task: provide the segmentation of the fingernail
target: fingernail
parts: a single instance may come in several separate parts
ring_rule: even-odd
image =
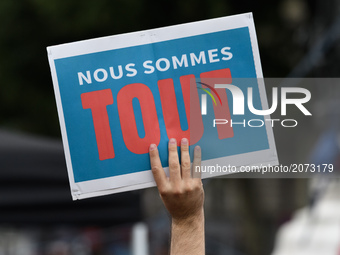
[[[186,145],[188,144],[188,139],[184,138],[181,140],[181,144]]]
[[[152,151],[156,149],[158,147],[154,144],[151,144],[149,148],[150,151]]]
[[[169,142],[169,144],[176,144],[177,143],[175,138],[171,138]]]
[[[196,151],[200,151],[201,150],[200,146],[196,146],[195,149]]]

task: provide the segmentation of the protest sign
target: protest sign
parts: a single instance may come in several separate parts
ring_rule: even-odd
[[[243,164],[277,164],[277,156],[271,126],[266,122],[262,127],[252,128],[241,125],[231,127],[219,125],[218,121],[227,121],[233,114],[233,102],[226,88],[214,89],[209,80],[216,79],[221,84],[231,84],[234,78],[255,78],[253,84],[253,102],[257,109],[267,109],[267,102],[264,85],[255,79],[262,78],[262,73],[252,13],[238,15],[150,30],[94,39],[48,47],[47,49],[55,93],[72,195],[73,200],[155,186],[150,167],[148,148],[151,143],[157,143],[163,165],[168,172],[168,157],[167,144],[170,138],[175,137],[179,142],[182,137],[190,138],[191,151],[196,144],[201,146],[203,165],[228,162],[236,166]],[[248,88],[239,88],[246,94]],[[206,95],[212,98],[208,103]],[[205,114],[210,109],[213,114]],[[259,116],[263,120],[267,116]],[[203,178],[210,177],[206,173]]]

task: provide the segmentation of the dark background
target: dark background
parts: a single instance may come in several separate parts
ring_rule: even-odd
[[[20,1],[2,0],[0,6],[0,123],[1,127],[56,137],[60,137],[60,133],[50,73],[47,60],[46,47],[53,45],[75,41],[171,25],[253,11],[258,38],[263,70],[265,77],[286,77],[312,48],[324,35],[336,19],[339,7],[336,1],[302,0],[269,1],[203,0],[176,1],[130,0],[121,1],[103,0],[62,1],[58,0],[24,0]],[[300,77],[309,75],[337,77],[338,65],[334,65],[339,55],[338,44],[333,43],[319,53],[324,54],[327,58],[318,63],[317,69],[313,68],[309,71],[296,76]],[[326,65],[334,67],[321,69]]]

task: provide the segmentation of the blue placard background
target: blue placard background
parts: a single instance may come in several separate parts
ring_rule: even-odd
[[[256,78],[254,60],[248,27],[235,29],[149,44],[59,59],[55,60],[55,64],[60,91],[75,182],[79,182],[143,171],[150,169],[149,157],[148,153],[140,155],[134,154],[127,149],[123,141],[117,107],[117,93],[123,86],[133,83],[142,83],[148,86],[153,94],[157,111],[161,133],[161,140],[159,146],[161,160],[164,167],[168,166],[167,145],[169,139],[167,135],[162,115],[162,111],[157,82],[162,79],[173,78],[174,82],[182,128],[187,130],[187,123],[182,95],[180,87],[179,76],[194,74],[197,79],[201,73],[229,67],[233,78]],[[204,160],[267,149],[269,145],[265,126],[258,128],[244,127],[240,124],[233,127],[234,137],[222,140],[218,139],[216,128],[212,127],[213,114],[207,114],[203,119],[205,131],[203,137],[197,144],[202,147],[202,159]],[[80,95],[87,92],[110,88],[112,92],[115,104],[107,106],[115,153],[115,158],[99,161],[96,139],[93,124],[91,109],[83,109]],[[166,58],[170,60],[173,55],[179,58],[184,54],[195,53],[197,57],[200,51],[207,51],[213,49],[221,49],[229,46],[234,57],[229,60],[212,63],[190,65],[186,67],[172,68],[165,72],[156,71],[151,74],[144,74],[143,61],[152,60],[154,65],[155,61],[160,58]],[[92,84],[79,85],[77,72],[81,72],[85,74],[89,69],[92,73],[99,68],[104,68],[109,74],[109,67],[114,67],[116,71],[119,64],[123,66],[130,63],[135,63],[138,74],[133,77],[126,77],[116,80],[109,78],[104,82],[97,82],[92,78]],[[240,87],[246,96],[248,86],[253,87],[255,109],[262,109],[256,79],[252,83],[242,84],[233,84]],[[144,132],[138,100],[133,101],[139,135],[143,136]],[[232,116],[234,121],[241,121],[245,119],[264,119],[260,116],[255,117],[245,108],[245,116]],[[208,99],[208,110],[212,110],[212,102]],[[230,93],[227,89],[228,100],[232,98]],[[232,110],[232,99],[228,105]]]

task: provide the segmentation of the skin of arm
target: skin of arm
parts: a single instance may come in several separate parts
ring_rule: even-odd
[[[181,163],[179,160],[177,149],[177,141],[172,138],[169,142],[169,177],[167,177],[161,164],[157,147],[155,144],[151,144],[149,149],[152,172],[162,200],[172,219],[171,230],[171,236],[170,255],[201,255],[205,254],[204,223],[204,212],[203,208],[204,198],[204,192],[201,178],[193,178],[191,174],[191,165],[189,153],[189,142],[185,137],[181,141]],[[193,170],[197,166],[201,166],[201,150],[199,146],[196,146],[194,151]]]

